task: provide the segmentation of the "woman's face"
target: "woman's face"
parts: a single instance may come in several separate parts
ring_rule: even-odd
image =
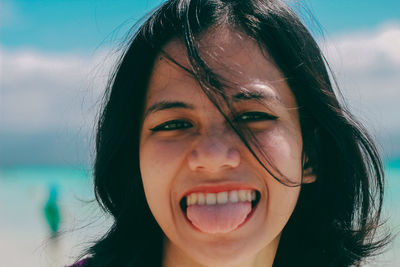
[[[146,197],[152,213],[166,235],[166,261],[196,266],[194,262],[212,266],[229,266],[269,258],[273,260],[282,230],[287,222],[297,202],[300,187],[288,187],[275,180],[258,162],[227,123],[221,114],[206,96],[191,75],[161,55],[156,60],[149,85],[140,143],[140,167]],[[200,46],[201,54],[216,73],[235,85],[235,89],[226,89],[228,97],[237,113],[232,120],[240,124],[246,124],[258,140],[259,148],[267,154],[274,165],[283,175],[299,183],[302,172],[302,142],[296,101],[282,74],[252,40],[236,32],[225,31],[201,37]],[[182,65],[189,66],[182,43],[176,40],[165,45],[164,51]]]

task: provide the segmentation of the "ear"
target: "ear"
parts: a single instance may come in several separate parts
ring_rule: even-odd
[[[312,167],[308,167],[303,170],[303,178],[302,182],[303,184],[307,184],[315,182],[318,179],[313,171]]]
[[[316,175],[313,169],[310,165],[310,163],[308,157],[305,156],[304,158],[303,169],[303,178],[302,182],[303,184],[307,184],[315,182],[317,179]]]

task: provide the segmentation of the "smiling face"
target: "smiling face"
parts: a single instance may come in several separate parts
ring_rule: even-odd
[[[272,263],[279,242],[280,234],[293,211],[300,191],[300,187],[288,187],[275,180],[258,162],[203,92],[195,79],[181,68],[161,55],[156,60],[149,84],[145,112],[140,141],[140,168],[147,201],[154,216],[166,236],[165,265],[198,266],[194,263],[212,266],[233,266],[239,264],[251,266],[259,261]],[[236,32],[225,31],[203,36],[200,49],[206,45],[207,51],[203,56],[217,74],[237,85],[237,89],[227,89],[227,94],[237,115],[232,119],[235,123],[246,124],[258,140],[259,148],[266,153],[273,164],[283,175],[299,183],[302,175],[302,140],[296,102],[281,73],[252,40]],[[185,66],[189,66],[183,44],[176,40],[168,43],[163,50],[176,61]]]

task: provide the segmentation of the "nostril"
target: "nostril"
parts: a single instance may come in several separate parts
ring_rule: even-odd
[[[217,147],[215,148],[202,151],[200,147],[197,147],[189,154],[188,159],[189,168],[193,171],[200,171],[217,172],[222,169],[229,168],[235,168],[239,166],[240,162],[240,155],[239,151],[235,148],[223,149]]]

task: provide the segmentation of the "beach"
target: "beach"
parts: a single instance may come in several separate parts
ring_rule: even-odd
[[[41,166],[19,167],[0,168],[0,246],[2,266],[25,267],[58,267],[73,263],[85,249],[89,247],[92,242],[102,236],[111,224],[111,220],[100,209],[94,199],[93,188],[90,170],[83,167],[67,167]],[[384,218],[388,219],[387,226],[395,233],[400,231],[400,160],[386,165],[387,183],[387,191],[384,209]],[[56,189],[58,196],[57,203],[60,213],[60,223],[57,238],[50,238],[51,234],[44,215],[44,207],[48,199],[51,188]],[[393,267],[400,266],[400,241],[397,237],[384,254],[368,262],[364,266],[382,266]]]

